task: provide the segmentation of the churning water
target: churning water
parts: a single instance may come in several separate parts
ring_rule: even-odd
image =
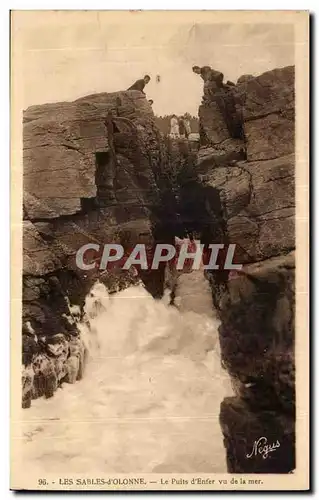
[[[43,475],[43,471],[59,474],[111,472],[117,473],[178,472],[182,473],[211,472],[226,472],[225,451],[218,419],[221,400],[232,392],[228,374],[221,368],[218,344],[218,321],[213,315],[210,291],[201,270],[180,276],[176,301],[178,308],[168,305],[167,297],[160,301],[152,298],[141,284],[109,296],[103,285],[96,285],[87,299],[85,309],[90,322],[90,330],[82,324],[83,337],[89,346],[90,357],[83,380],[73,385],[64,384],[50,400],[39,399],[32,401],[32,408],[22,411],[23,421],[19,426],[22,449],[22,463],[31,473]]]

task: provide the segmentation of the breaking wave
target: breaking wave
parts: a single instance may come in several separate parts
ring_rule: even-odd
[[[232,393],[228,374],[221,367],[218,344],[218,319],[213,316],[210,289],[201,271],[183,275],[179,279],[176,301],[177,307],[170,306],[167,295],[161,300],[154,300],[141,284],[109,296],[103,284],[96,284],[86,298],[85,309],[86,321],[80,324],[81,335],[90,353],[84,378],[74,385],[64,384],[51,399],[34,400],[30,409],[23,411],[23,423],[19,422],[20,439],[22,443],[22,463],[33,473],[49,472],[59,474],[111,472],[123,473],[172,472],[188,473],[205,472],[226,472],[226,457],[219,421],[220,404],[224,397]]]

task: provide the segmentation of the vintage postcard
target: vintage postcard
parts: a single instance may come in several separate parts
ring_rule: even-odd
[[[309,490],[308,189],[309,14],[305,11],[12,11],[11,16],[11,207],[12,248],[11,409],[11,488],[15,490]]]

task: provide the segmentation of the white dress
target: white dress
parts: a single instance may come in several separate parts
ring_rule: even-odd
[[[170,123],[170,136],[173,138],[178,138],[179,136],[179,128],[178,119],[174,117],[172,117]]]

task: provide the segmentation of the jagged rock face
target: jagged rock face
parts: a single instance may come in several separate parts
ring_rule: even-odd
[[[96,197],[96,169],[98,161],[103,161],[103,153],[107,163],[110,146],[106,123],[107,113],[111,110],[116,120],[116,129],[114,138],[119,164],[115,175],[114,190],[121,199],[118,201],[129,203],[138,201],[141,206],[141,197],[146,205],[151,192],[151,201],[154,196],[154,179],[149,161],[149,155],[153,154],[156,162],[159,156],[159,148],[157,132],[151,107],[143,94],[135,90],[125,92],[96,94],[82,98],[70,103],[58,103],[29,107],[24,114],[24,172],[25,208],[29,219],[50,218],[73,214],[82,210],[85,201]],[[126,196],[121,198],[122,189],[126,189]]]
[[[82,378],[85,364],[86,348],[81,339],[77,337],[71,337],[67,338],[64,334],[57,334],[50,337],[48,341],[41,344],[35,339],[24,335],[24,356],[30,359],[24,359],[24,367],[22,373],[22,404],[23,408],[28,408],[31,404],[31,400],[43,396],[50,398],[62,382],[73,383]]]
[[[294,290],[294,251],[286,256],[282,256],[247,266],[243,275],[229,281],[227,291],[222,294],[220,314],[222,322],[219,332],[222,358],[223,364],[233,378],[236,397],[226,399],[221,406],[220,422],[224,434],[229,469],[233,472],[287,473],[295,469],[295,379],[294,356],[294,313],[295,309]],[[278,441],[281,445],[265,458],[260,450],[264,448],[265,444],[271,445]],[[255,445],[261,437],[266,437],[268,441],[262,440],[258,446]]]
[[[220,316],[222,320],[222,325],[220,329],[220,342],[223,361],[230,374],[235,377],[243,383],[254,381],[257,387],[260,382],[263,386],[273,390],[272,397],[278,399],[278,404],[289,405],[295,404],[291,397],[293,388],[293,373],[290,374],[292,379],[286,381],[286,389],[276,385],[277,375],[281,368],[280,357],[283,351],[292,355],[294,347],[294,278],[295,256],[292,252],[284,256],[277,257],[245,266],[243,273],[228,280],[227,290],[223,295],[219,305]],[[256,389],[260,396],[260,404],[264,405],[268,395]],[[282,398],[285,391],[290,397]],[[286,358],[283,362],[285,372]],[[251,358],[252,348],[254,354]],[[258,404],[255,396],[254,402]]]
[[[82,305],[85,297],[96,279],[100,279],[111,292],[137,282],[139,278],[131,271],[107,271],[102,274],[97,267],[91,271],[82,271],[76,266],[75,256],[80,247],[87,243],[121,243],[130,249],[137,242],[150,244],[154,242],[152,234],[153,214],[159,203],[159,191],[154,174],[160,170],[163,154],[160,134],[155,126],[153,112],[145,96],[137,90],[110,94],[94,94],[69,103],[64,102],[30,107],[24,112],[24,202],[23,243],[24,258],[23,269],[23,325],[29,321],[37,336],[44,339],[37,343],[27,330],[23,332],[23,362],[27,375],[23,374],[24,386],[24,406],[29,406],[29,398],[44,394],[50,397],[61,380],[75,381],[81,368],[83,356],[70,354],[73,344],[80,337],[74,318],[70,317],[70,303]],[[64,337],[69,358],[63,360],[59,354],[59,367],[49,347],[51,340],[61,333]],[[152,280],[146,279],[148,288],[152,288]],[[110,133],[110,111],[112,115]]]
[[[215,190],[220,201],[223,242],[236,244],[235,262],[244,264],[242,271],[237,274],[216,271],[208,273],[212,289],[214,304],[219,312],[221,323],[219,332],[222,362],[233,379],[236,396],[224,400],[221,406],[220,420],[226,449],[229,472],[283,473],[292,471],[295,466],[295,415],[294,320],[295,310],[294,287],[295,209],[294,108],[294,67],[288,67],[267,72],[255,78],[250,75],[238,79],[237,85],[228,90],[236,100],[236,117],[225,101],[224,110],[229,113],[228,120],[241,121],[243,138],[232,136],[226,120],[223,127],[220,113],[215,102],[202,104],[199,111],[203,142],[198,155],[198,168],[205,188]],[[264,459],[259,449],[277,442],[281,445]],[[262,437],[267,437],[267,443],[257,441]],[[239,152],[244,153],[245,158],[239,158]],[[256,451],[250,454],[256,441]]]
[[[240,162],[233,166],[225,166],[211,170],[205,177],[205,185],[218,188],[226,226],[228,242],[236,244],[236,262],[252,262],[265,259],[292,250],[295,246],[295,226],[294,222],[295,210],[294,175],[294,154],[273,160],[254,162]]]
[[[294,73],[294,67],[290,66],[283,68],[267,72],[243,84],[243,89],[240,88],[236,90],[242,95],[242,108],[245,136],[247,147],[247,158],[250,161],[261,160],[267,160],[287,155],[294,152],[295,143],[294,138],[295,130],[294,121],[295,99],[294,84],[295,86]]]
[[[150,212],[159,200],[153,169],[159,168],[161,157],[159,135],[155,127],[152,109],[142,93],[134,91],[109,94],[99,94],[86,97],[71,103],[60,103],[29,107],[24,116],[24,209],[26,221],[24,225],[24,251],[25,255],[24,276],[42,276],[64,268],[77,272],[74,256],[77,250],[85,243],[102,243],[119,241],[123,235],[135,241],[139,239],[141,233],[147,237],[151,229]],[[107,172],[111,162],[109,156],[111,147],[106,125],[107,115],[111,111],[114,117],[115,128],[113,139],[117,163],[107,199],[99,199],[98,192],[101,187],[97,175],[100,165]]]
[[[290,66],[264,73],[254,78],[249,75],[244,75],[238,79],[237,85],[227,90],[219,92],[214,101],[203,103],[199,108],[199,122],[202,144],[211,148],[211,166],[221,155],[226,154],[225,163],[229,162],[229,154],[241,149],[245,151],[246,156],[249,161],[266,160],[288,155],[294,152],[294,108],[295,104],[294,87],[294,67]],[[212,157],[214,151],[216,158]]]
[[[245,137],[243,143],[238,139],[230,137],[215,145],[213,139],[209,147],[201,148],[198,157],[198,169],[202,173],[205,184],[218,189],[222,206],[228,242],[237,244],[236,262],[253,262],[291,251],[295,246],[295,236],[294,145],[294,67],[288,67],[266,73],[255,78],[251,78],[232,88],[231,92],[236,96],[237,110],[241,118]],[[210,117],[210,124],[215,127],[215,108],[206,105],[206,112]],[[271,125],[283,119],[289,115],[289,123],[274,130]],[[246,161],[238,157],[239,151],[244,149],[247,157]],[[215,128],[219,130],[218,120]],[[205,129],[205,122],[200,121]]]

